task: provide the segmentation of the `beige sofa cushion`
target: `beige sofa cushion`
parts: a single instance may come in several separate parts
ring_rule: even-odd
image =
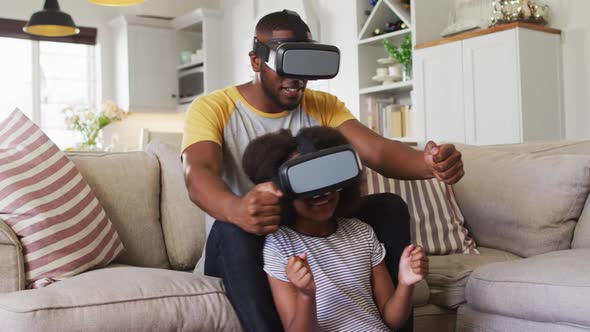
[[[450,308],[454,309],[465,302],[464,290],[470,274],[480,266],[491,263],[518,260],[522,258],[507,252],[499,250],[482,247],[478,247],[481,255],[469,255],[459,254],[439,256],[429,256],[429,273],[426,279],[431,291],[429,302],[445,308]]]
[[[586,264],[590,259],[590,249],[575,249],[551,252],[522,260],[491,264],[478,268],[471,276],[466,287],[466,297],[469,307],[481,312],[541,322],[556,323],[565,323],[581,326],[590,327],[590,283],[590,264]]]
[[[240,324],[224,292],[220,279],[195,275],[191,273],[160,269],[143,268],[124,266],[115,266],[87,272],[42,289],[21,291],[0,295],[0,320],[4,327],[9,326],[11,331],[122,331],[240,331]]]
[[[205,240],[205,216],[202,210],[191,201],[185,185],[180,157],[179,148],[153,140],[148,146],[147,151],[156,155],[160,163],[161,175],[161,195],[160,200],[162,227],[169,260],[172,268],[179,270],[193,269],[201,255]]]
[[[67,155],[75,164],[96,195],[116,229],[125,248],[125,252],[115,261],[135,266],[169,268],[159,217],[160,213],[159,205],[160,187],[160,168],[157,160],[153,155],[143,152],[126,153],[71,153]]]
[[[479,332],[502,331],[511,332],[515,331],[536,332],[588,332],[588,327],[580,326],[576,326],[563,322],[551,323],[520,319],[512,317],[479,312],[472,309],[467,305],[460,307],[457,312],[457,321],[456,319],[457,328],[453,332]]]
[[[570,141],[557,141],[538,143],[517,144],[485,146],[484,148],[508,152],[527,152],[538,156],[555,155],[569,154],[590,155],[590,140],[572,140]],[[590,248],[590,201],[587,200],[574,232],[574,237],[572,243],[572,248]]]
[[[22,251],[22,247],[16,235],[8,225],[0,218],[0,293],[10,292],[24,289],[25,285],[24,266]]]
[[[518,154],[499,152],[460,144],[459,148],[463,153],[466,175],[454,188],[457,200],[466,220],[467,227],[477,243],[482,246],[505,250],[521,256],[526,257],[551,251],[570,248],[574,229],[590,190],[590,156],[574,155],[539,156],[531,154]]]
[[[590,196],[586,201],[585,205],[575,230],[573,239],[572,244],[572,248],[578,249],[579,248],[590,248]]]
[[[455,310],[443,308],[432,304],[429,304],[421,307],[414,308],[414,331],[441,332],[455,332],[456,311]]]

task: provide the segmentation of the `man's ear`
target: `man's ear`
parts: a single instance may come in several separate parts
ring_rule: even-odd
[[[260,72],[261,66],[261,58],[256,55],[257,54],[252,51],[249,52],[250,61],[252,68],[254,72]]]

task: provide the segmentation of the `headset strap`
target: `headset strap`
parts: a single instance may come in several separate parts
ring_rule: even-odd
[[[282,12],[284,13],[287,19],[289,26],[293,27],[297,26],[297,23],[304,23],[300,16],[297,12],[286,9],[285,8]],[[298,40],[306,40],[308,39],[306,31],[302,31],[298,29],[292,29],[295,34],[295,39]]]

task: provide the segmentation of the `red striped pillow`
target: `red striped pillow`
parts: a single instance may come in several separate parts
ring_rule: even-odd
[[[0,123],[0,219],[4,220],[18,236],[23,246],[27,288],[37,288],[90,269],[107,265],[122,252],[123,248],[116,231],[93,193],[74,165],[44,133],[17,108],[7,119]]]
[[[471,253],[478,254],[475,243],[464,226],[464,218],[456,202],[452,187],[441,182],[436,179],[422,180],[402,180],[388,179],[370,169],[365,168],[366,182],[363,186],[363,194],[389,192],[397,194],[407,203],[410,215],[411,233],[413,242],[424,247],[427,254],[440,255],[455,253]]]

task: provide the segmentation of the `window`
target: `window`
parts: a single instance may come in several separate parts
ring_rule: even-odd
[[[3,34],[5,26],[0,21],[0,36],[10,36],[0,38],[0,74],[0,121],[9,115],[15,108],[19,108],[40,127],[62,149],[74,146],[80,139],[78,133],[66,129],[62,110],[67,107],[95,107],[98,102],[97,94],[98,86],[96,70],[96,48],[93,43],[77,43],[71,40],[60,41],[30,40],[35,38],[29,35],[19,36],[15,30]]]

